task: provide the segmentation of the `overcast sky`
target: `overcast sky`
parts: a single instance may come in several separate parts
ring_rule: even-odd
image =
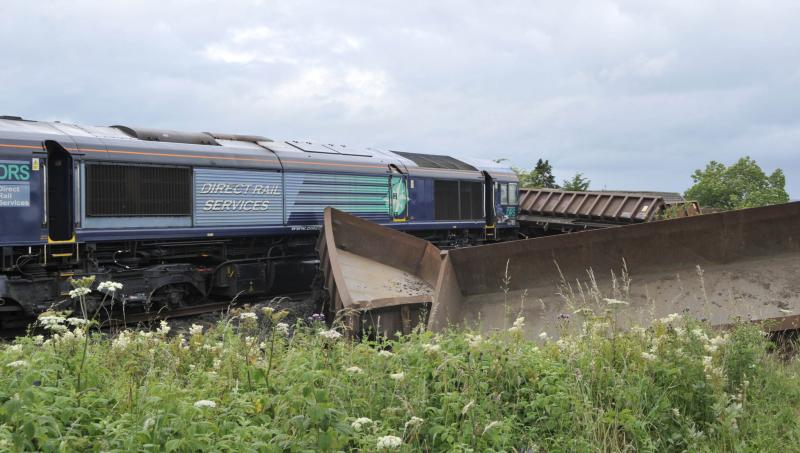
[[[123,124],[187,130],[256,134],[459,156],[508,159],[515,165],[529,169],[539,157],[551,160],[559,182],[580,170],[592,180],[592,188],[683,191],[691,184],[691,172],[713,159],[728,164],[748,154],[768,172],[779,166],[785,171],[791,197],[800,199],[800,1],[755,1],[717,0],[545,1],[264,1],[0,0],[0,114],[100,125]]]

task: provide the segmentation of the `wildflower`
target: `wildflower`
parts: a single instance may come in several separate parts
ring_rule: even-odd
[[[718,347],[717,345],[711,344],[706,344],[705,346],[704,344],[704,348],[708,353],[712,354],[717,351]]]
[[[11,362],[6,365],[7,367],[12,368],[20,368],[28,366],[28,362],[24,360],[16,360],[18,361]]]
[[[325,321],[325,315],[323,314],[313,314],[307,318],[308,323],[323,322]]]
[[[483,434],[484,434],[496,426],[500,424],[500,421],[493,421],[488,424],[485,427],[482,433]]]
[[[381,357],[387,357],[385,358],[391,357],[394,355],[393,353],[387,350],[381,350],[376,354]]]
[[[466,337],[470,348],[475,348],[479,346],[483,341],[483,337],[480,335],[476,335],[466,334]]]
[[[434,344],[423,344],[422,347],[423,350],[430,353],[434,353],[440,351],[441,348],[440,345]]]
[[[547,341],[549,337],[547,333],[547,332],[542,331],[538,336],[541,340],[546,341]]]
[[[728,340],[727,335],[723,336],[717,336],[709,340],[711,344],[718,347],[719,346],[726,344]]]
[[[348,368],[345,370],[349,373],[354,374],[362,373],[363,371],[360,367],[356,366],[352,366]]]
[[[287,336],[289,333],[289,325],[286,323],[278,323],[275,327],[275,331],[279,334],[283,336]]]
[[[516,318],[511,328],[508,329],[509,332],[520,332],[524,326],[524,324],[525,318],[521,316]]]
[[[398,382],[403,380],[405,376],[403,372],[397,372],[399,373],[394,373],[390,374],[390,378]]]
[[[45,326],[56,324],[63,324],[66,320],[64,317],[55,315],[43,315],[38,318],[39,323]]]
[[[274,312],[275,311],[274,308],[266,306],[261,309],[262,313],[267,317],[271,317],[271,316]]]
[[[151,417],[150,417],[146,419],[143,424],[143,428],[144,430],[148,430],[149,429],[155,425],[155,418]]]
[[[71,325],[76,327],[84,325],[88,323],[88,321],[82,318],[72,317],[66,319],[66,322]]]
[[[677,313],[672,313],[663,318],[662,317],[659,321],[664,324],[670,324],[678,320],[681,316]]]
[[[646,352],[642,352],[641,354],[642,358],[646,360],[651,362],[656,360],[657,358],[658,357],[654,354]]]
[[[696,328],[692,330],[692,334],[699,339],[703,340],[704,341],[709,341],[709,339],[705,332],[701,329],[700,328]]]
[[[87,295],[91,293],[91,288],[79,287],[69,291],[69,294],[70,298],[79,298]]]
[[[629,305],[629,302],[616,299],[608,298],[604,298],[604,301],[610,306],[624,306]]]
[[[8,346],[6,350],[9,352],[16,353],[21,352],[23,348],[22,345],[16,344],[14,345],[12,345]]]
[[[414,416],[412,416],[410,420],[405,423],[405,430],[407,430],[411,427],[412,428],[422,424],[424,421],[424,419]]]
[[[169,332],[171,328],[166,321],[162,320],[161,319],[159,328],[157,331],[158,334],[162,336],[166,336]]]
[[[113,293],[123,288],[123,284],[111,281],[101,282],[98,286],[98,291],[109,293]]]
[[[203,326],[201,325],[196,324],[192,324],[190,328],[189,329],[189,334],[193,336],[202,334],[203,330]]]
[[[255,313],[251,312],[240,313],[239,318],[242,320],[257,320],[257,316]]]
[[[672,408],[672,412],[675,417],[680,417],[680,412],[678,408]]]
[[[215,369],[219,369],[221,365],[221,360],[217,359],[213,359],[212,367]]]
[[[214,401],[208,400],[199,400],[194,403],[194,407],[199,408],[214,408],[216,407],[216,403]]]
[[[372,420],[366,417],[359,417],[351,423],[351,425],[355,431],[361,431],[361,430],[364,425],[372,424],[373,422]]]
[[[329,330],[321,331],[320,330],[319,335],[329,340],[333,340],[334,341],[342,336],[342,334],[337,331],[333,329]]]
[[[130,337],[128,331],[122,331],[112,342],[112,348],[119,349],[125,349],[130,343]]]
[[[402,444],[402,439],[398,437],[389,435],[387,436],[383,436],[379,438],[378,437],[377,446],[378,449],[394,449],[399,448]]]
[[[33,337],[34,344],[38,346],[41,346],[44,342],[44,336],[42,335],[37,335]]]

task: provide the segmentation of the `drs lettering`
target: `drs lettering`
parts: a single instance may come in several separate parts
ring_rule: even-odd
[[[30,164],[12,164],[2,163],[0,166],[0,181],[30,181]]]
[[[223,183],[205,183],[201,186],[200,194],[205,195],[220,195],[220,197],[206,200],[202,210],[212,212],[230,211],[253,212],[261,212],[269,210],[270,200],[264,198],[270,196],[276,196],[280,195],[280,186],[273,184]]]

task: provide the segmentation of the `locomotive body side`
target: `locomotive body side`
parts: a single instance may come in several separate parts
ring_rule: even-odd
[[[126,285],[114,298],[130,306],[150,307],[153,303],[173,307],[185,304],[189,299],[300,290],[316,273],[314,244],[325,207],[330,206],[397,229],[405,230],[452,247],[497,238],[487,235],[488,226],[509,227],[486,200],[495,200],[494,179],[475,165],[468,168],[426,168],[395,152],[293,141],[279,142],[260,137],[178,133],[117,127],[91,127],[0,118],[0,327],[8,327],[23,315],[29,316],[54,306],[68,308],[69,276],[95,275],[99,281],[113,279]],[[297,282],[289,281],[284,275],[295,275]]]

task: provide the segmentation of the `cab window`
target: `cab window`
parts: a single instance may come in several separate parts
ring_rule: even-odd
[[[508,184],[500,184],[501,192],[500,200],[501,204],[509,204]]]
[[[509,189],[508,187],[509,197],[509,204],[516,205],[518,202],[518,184],[516,183],[509,183]]]

